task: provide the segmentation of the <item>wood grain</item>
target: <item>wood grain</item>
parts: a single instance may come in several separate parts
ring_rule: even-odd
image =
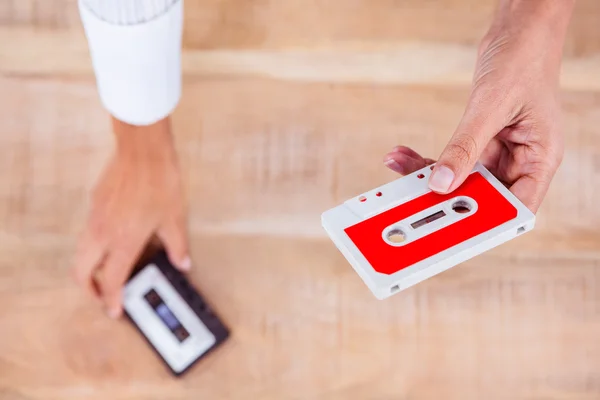
[[[435,158],[458,123],[467,97],[473,51],[493,9],[491,1],[455,0],[442,9],[436,2],[410,1],[187,1],[184,94],[173,120],[191,208],[189,222],[195,268],[191,278],[234,331],[230,342],[180,380],[173,380],[130,325],[111,321],[71,282],[70,265],[75,239],[85,220],[89,192],[112,147],[108,115],[100,106],[76,14],[30,0],[0,4],[0,53],[0,288],[0,400],[137,399],[367,399],[596,399],[600,397],[600,194],[600,68],[599,35],[591,21],[600,14],[598,3],[584,0],[578,4],[562,77],[566,156],[538,216],[537,230],[382,302],[375,300],[320,228],[320,212],[351,196],[396,177],[382,165],[382,156],[397,144],[409,145]],[[76,3],[53,1],[66,7]]]
[[[187,0],[185,8],[185,21],[183,67],[184,74],[194,76],[249,76],[299,81],[434,85],[439,86],[464,86],[470,84],[476,48],[492,18],[495,1],[455,0],[441,8],[435,2],[418,0],[354,0],[350,2],[338,0],[329,2],[298,0],[275,1],[265,0]],[[33,76],[88,77],[92,75],[87,46],[80,24],[75,0],[9,0],[0,7],[0,38],[7,38],[0,42],[0,74]],[[579,0],[566,43],[562,79],[563,88],[571,90],[600,90],[600,41],[596,40],[596,23],[600,16],[595,0]]]

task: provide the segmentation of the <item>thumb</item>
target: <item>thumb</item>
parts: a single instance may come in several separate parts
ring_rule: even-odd
[[[163,244],[170,261],[175,267],[182,271],[190,271],[192,264],[189,256],[188,241],[186,226],[182,218],[178,218],[178,219],[165,222],[157,232],[157,235]]]
[[[472,98],[458,127],[438,159],[429,180],[429,187],[432,191],[443,194],[451,192],[461,185],[470,173],[490,140],[505,127],[504,110],[492,99],[482,101]]]

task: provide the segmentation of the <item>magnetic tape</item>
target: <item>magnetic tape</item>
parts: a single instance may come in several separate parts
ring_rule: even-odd
[[[322,225],[331,239],[377,299],[383,299],[414,285],[510,240],[534,228],[535,215],[481,164],[477,163],[470,174],[460,187],[448,194],[438,194],[428,189],[428,179],[434,166],[429,166],[377,188],[350,199],[322,214]]]

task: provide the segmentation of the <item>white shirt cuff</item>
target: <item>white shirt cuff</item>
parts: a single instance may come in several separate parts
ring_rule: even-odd
[[[88,44],[100,98],[103,105],[115,118],[133,125],[149,125],[166,117],[177,107],[181,94],[181,42],[183,23],[183,0],[176,0],[165,12],[139,23],[117,23],[104,19],[88,6],[84,0],[79,0],[79,9]]]

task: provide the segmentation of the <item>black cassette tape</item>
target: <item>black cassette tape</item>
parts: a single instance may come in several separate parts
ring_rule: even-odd
[[[173,267],[164,251],[160,251],[147,262],[137,268],[128,281],[123,292],[123,303],[125,314],[156,352],[175,376],[180,376],[196,363],[222,344],[230,335],[229,330],[214,312],[205,300],[182,273]]]

